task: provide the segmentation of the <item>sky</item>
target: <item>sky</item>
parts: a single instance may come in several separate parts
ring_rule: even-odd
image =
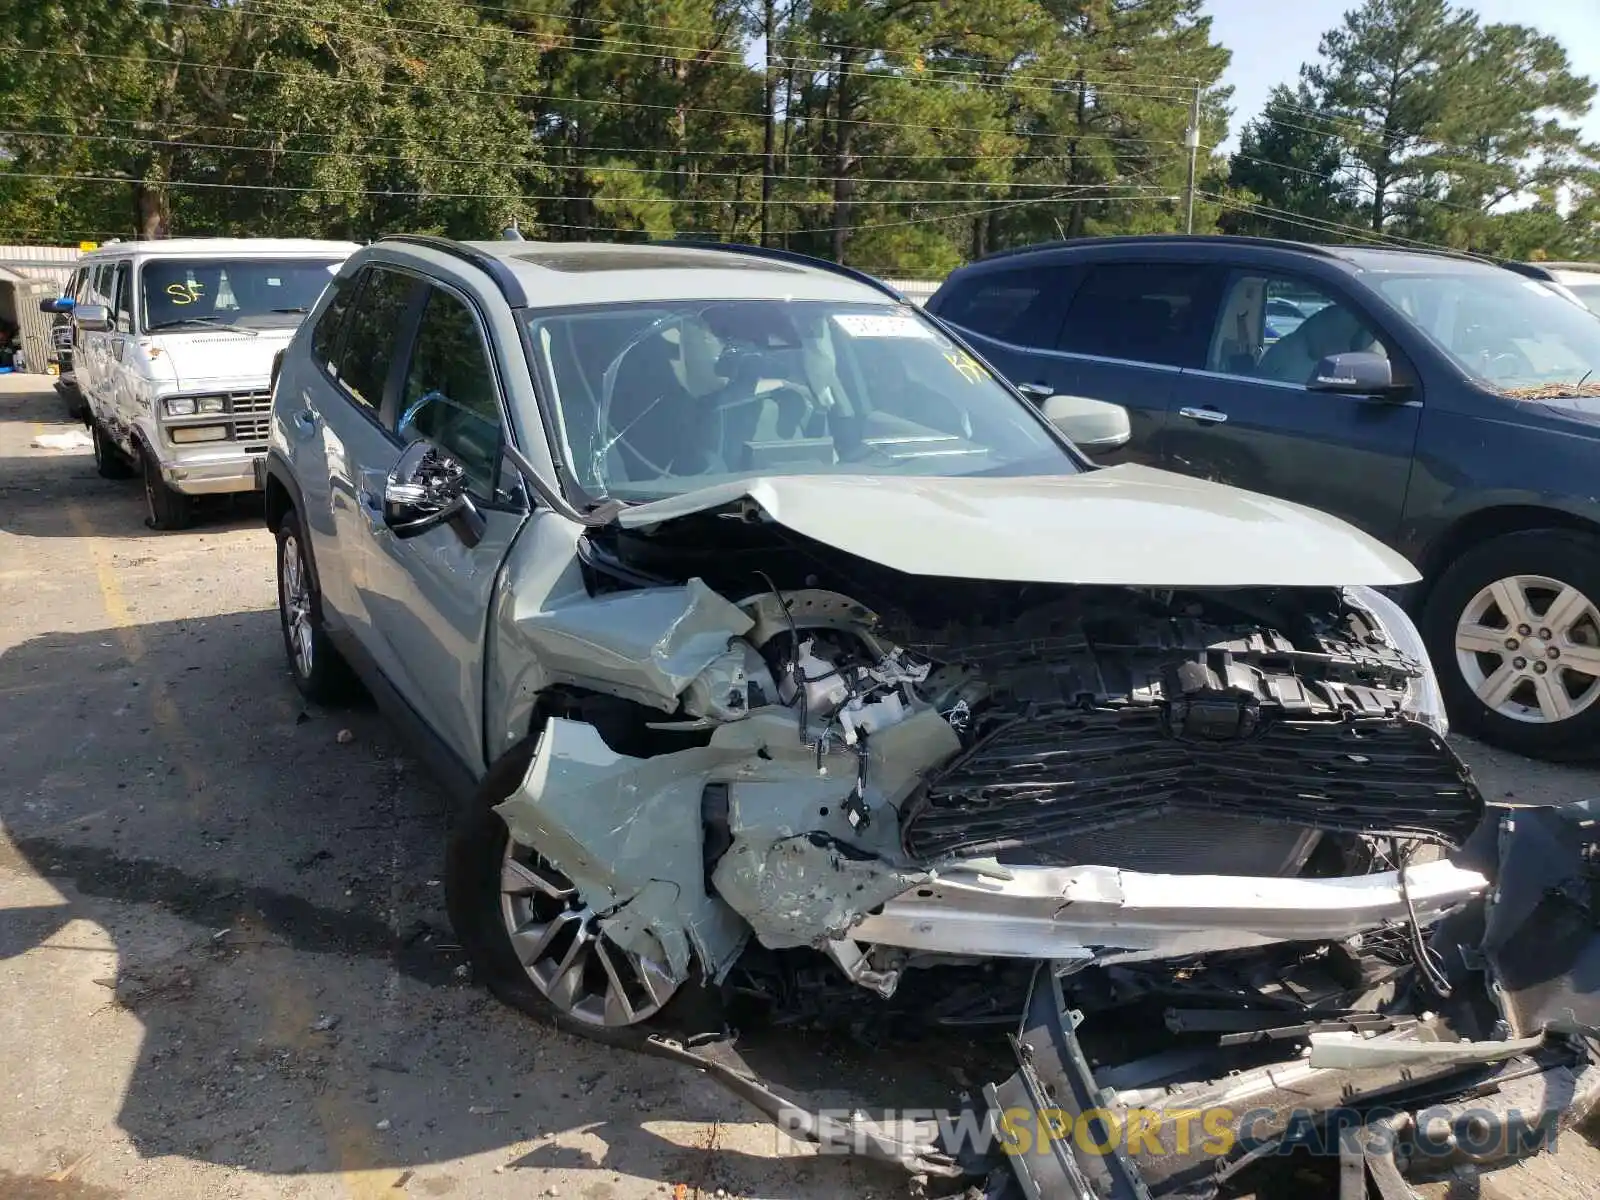
[[[1229,140],[1224,148],[1236,147],[1239,128],[1260,113],[1274,84],[1294,82],[1300,63],[1314,59],[1321,33],[1340,24],[1344,11],[1359,6],[1357,0],[1210,0],[1204,9],[1213,19],[1214,38],[1233,52],[1232,63],[1222,82],[1234,88]],[[1476,11],[1484,23],[1517,23],[1531,25],[1563,42],[1575,71],[1600,84],[1600,0],[1477,0],[1459,5]],[[1600,105],[1598,101],[1582,125],[1588,137],[1600,142]]]

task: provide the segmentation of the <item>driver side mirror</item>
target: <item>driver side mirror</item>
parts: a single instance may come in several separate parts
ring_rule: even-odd
[[[468,548],[476,546],[482,539],[486,526],[485,520],[467,493],[467,482],[462,465],[425,440],[419,439],[408,446],[385,482],[383,514],[385,524],[398,538],[409,539],[445,524],[449,524]]]
[[[100,332],[109,331],[112,327],[109,310],[105,305],[93,304],[76,305],[73,311],[74,322],[82,332]]]
[[[72,313],[76,304],[69,296],[61,298],[46,298],[39,300],[38,305],[40,313],[53,314]]]
[[[1308,385],[1308,390],[1349,395],[1395,395],[1399,392],[1394,381],[1392,364],[1387,355],[1368,351],[1357,351],[1330,355],[1322,359]]]

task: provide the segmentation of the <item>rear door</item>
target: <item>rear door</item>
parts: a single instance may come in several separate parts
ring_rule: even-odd
[[[1244,269],[1231,272],[1202,366],[1184,370],[1169,429],[1169,468],[1287,499],[1335,514],[1386,541],[1395,538],[1403,508],[1422,409],[1421,391],[1414,370],[1394,343],[1344,289],[1290,272]],[[1387,353],[1396,379],[1412,385],[1404,397],[1354,396],[1312,391],[1307,386],[1323,356],[1362,350]]]
[[[1167,464],[1169,416],[1180,370],[1203,363],[1205,340],[1213,318],[1219,273],[1210,265],[1184,262],[1104,262],[1091,265],[1068,310],[1056,344],[1063,366],[1059,391],[1118,404],[1129,412],[1132,438],[1121,450],[1096,453],[1097,462],[1133,462],[1158,466]]]
[[[377,640],[378,665],[421,717],[468,767],[480,771],[485,761],[482,684],[488,614],[501,563],[528,514],[519,480],[505,465],[501,450],[508,437],[503,384],[487,326],[465,293],[436,281],[429,285],[414,332],[400,357],[403,369],[385,443],[367,442],[359,461],[359,504],[367,566],[364,576],[365,601]],[[464,466],[470,494],[486,521],[483,538],[470,547],[446,525],[405,540],[394,536],[382,519],[384,484],[406,444],[422,437]]]

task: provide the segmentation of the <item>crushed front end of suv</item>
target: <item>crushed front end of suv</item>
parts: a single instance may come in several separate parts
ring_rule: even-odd
[[[416,567],[435,596],[447,570],[482,584],[481,658],[464,651],[410,707],[480,720],[487,768],[449,849],[450,914],[480,976],[506,1001],[576,1033],[665,1053],[706,1069],[796,1134],[990,1193],[1064,1198],[1226,1195],[1273,1162],[1321,1146],[1351,1179],[1395,1200],[1413,1177],[1534,1151],[1542,1134],[1586,1111],[1594,1084],[1592,825],[1586,811],[1488,807],[1452,748],[1435,679],[1416,627],[1386,592],[1417,578],[1405,559],[1339,521],[1286,502],[1132,465],[1097,470],[945,330],[863,284],[785,265],[763,283],[759,264],[712,271],[713,251],[666,250],[653,280],[649,250],[619,248],[594,287],[675,297],[649,303],[591,295],[517,313],[539,413],[556,471],[508,452],[537,501],[474,502],[440,437],[413,437],[389,476],[389,546],[435,539]],[[727,1014],[786,1025],[841,1025],[878,1039],[1010,1035],[1010,1066],[965,1093],[966,1119],[902,1120],[826,1111],[742,1059]],[[276,500],[289,658],[301,681],[332,647],[343,554],[304,568],[295,535],[319,522]],[[451,429],[421,385],[409,428]],[[516,249],[516,265],[606,252]],[[433,259],[392,250],[414,272]]]

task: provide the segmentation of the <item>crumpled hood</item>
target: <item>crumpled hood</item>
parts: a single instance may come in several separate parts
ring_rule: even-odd
[[[270,380],[272,358],[292,339],[295,328],[263,330],[256,336],[223,330],[199,332],[184,331],[181,336],[159,335],[149,343],[152,373],[159,380],[169,380],[185,392],[213,388],[219,390],[265,389]]]
[[[769,476],[731,481],[623,510],[615,518],[623,528],[642,529],[701,513],[755,506],[765,518],[824,544],[908,574],[1043,583],[1169,587],[1400,585],[1417,581],[1418,573],[1404,557],[1339,519],[1290,502],[1141,466],[1123,465],[1069,476],[951,478],[812,475]]]

